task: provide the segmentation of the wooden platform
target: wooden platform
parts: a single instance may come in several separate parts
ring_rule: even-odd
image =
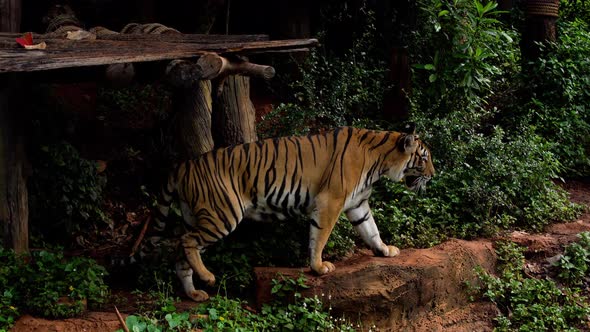
[[[79,41],[57,38],[53,35],[33,34],[34,43],[46,42],[47,46],[45,50],[26,50],[15,42],[16,38],[23,35],[18,33],[0,33],[0,73],[15,72],[29,72],[65,68],[103,65],[120,63],[139,62],[192,58],[211,52],[222,54],[238,53],[243,54],[274,52],[291,52],[305,50],[318,45],[318,41],[314,39],[268,40],[267,35],[200,35],[196,34],[160,35],[116,34],[99,37],[95,40],[83,40]]]

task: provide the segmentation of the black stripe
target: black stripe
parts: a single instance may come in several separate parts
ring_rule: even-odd
[[[388,131],[384,136],[382,140],[378,143],[377,144],[372,146],[369,150],[370,151],[371,151],[385,144],[388,140],[390,136],[390,134]]]
[[[318,229],[322,229],[314,219],[310,219],[310,224]]]
[[[369,220],[369,215],[370,211],[367,211],[363,217],[354,221],[350,221],[353,227],[354,226],[358,226],[368,220]]]
[[[362,200],[355,206],[348,209],[343,212],[346,213],[347,213],[362,206],[367,200],[368,199],[364,199]]]

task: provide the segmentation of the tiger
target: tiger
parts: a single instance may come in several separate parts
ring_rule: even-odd
[[[212,150],[194,159],[181,162],[171,172],[162,190],[156,213],[156,229],[164,230],[174,196],[178,199],[185,231],[179,238],[181,255],[175,265],[176,273],[187,296],[197,302],[206,301],[209,296],[204,290],[196,289],[192,279],[194,273],[209,286],[215,285],[215,277],[203,264],[201,254],[205,249],[231,233],[243,219],[266,220],[271,217],[279,220],[306,215],[310,220],[308,248],[311,269],[320,276],[336,270],[334,264],[322,259],[322,252],[339,216],[344,213],[364,242],[379,256],[392,257],[401,253],[397,247],[383,243],[369,207],[369,199],[373,184],[384,176],[396,181],[406,180],[406,185],[413,190],[422,190],[435,173],[429,148],[420,140],[413,127],[409,133],[341,127],[320,134],[274,138]]]

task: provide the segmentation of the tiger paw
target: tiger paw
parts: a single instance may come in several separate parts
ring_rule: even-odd
[[[388,257],[392,257],[396,256],[400,254],[400,249],[394,246],[390,246],[384,245],[384,249],[383,256]]]
[[[333,263],[327,261],[323,261],[320,265],[315,267],[313,266],[312,265],[312,270],[314,270],[317,274],[322,275],[329,273],[335,270],[335,267]]]
[[[216,280],[214,274],[209,271],[206,271],[199,275],[200,280],[204,281],[208,286],[214,286]]]
[[[205,301],[209,299],[209,295],[205,292],[201,290],[194,290],[186,294],[191,298],[191,299],[197,302],[201,302]]]

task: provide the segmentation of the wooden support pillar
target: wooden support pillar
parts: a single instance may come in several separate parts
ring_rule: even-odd
[[[19,91],[17,78],[12,75],[0,75],[0,220],[3,226],[3,243],[6,248],[12,248],[18,253],[24,253],[29,251],[28,228],[28,194],[26,184],[26,163],[24,131],[22,126],[23,114],[16,103]],[[20,0],[0,0],[0,32],[20,32],[20,27],[22,6]]]
[[[256,76],[269,79],[275,76],[274,67],[250,63],[244,58],[227,59],[216,54],[206,54],[197,61],[203,72],[203,79],[214,79],[218,86],[215,93],[213,106],[213,133],[216,147],[252,142],[257,140],[254,106],[250,99],[250,87],[249,76]]]
[[[182,147],[183,158],[194,159],[200,155],[213,149],[214,145],[211,129],[212,115],[212,104],[211,81],[201,79],[202,73],[200,67],[191,62],[183,60],[173,60],[168,66],[166,70],[166,81],[174,88],[173,105],[175,113],[174,125],[177,133],[176,137]]]
[[[21,0],[0,0],[0,32],[18,32],[20,31],[22,4]]]
[[[29,251],[28,228],[28,195],[26,183],[26,166],[25,141],[23,123],[23,114],[16,102],[18,94],[18,82],[16,78],[9,76],[0,78],[0,220],[3,224],[3,242],[5,247],[14,249],[18,253],[24,253]]]
[[[230,75],[225,79],[221,93],[217,96],[215,104],[213,124],[215,129],[214,133],[217,146],[226,146],[245,143],[252,142],[257,140],[255,117],[255,109],[253,104],[250,99],[250,86],[249,77],[241,75]]]

